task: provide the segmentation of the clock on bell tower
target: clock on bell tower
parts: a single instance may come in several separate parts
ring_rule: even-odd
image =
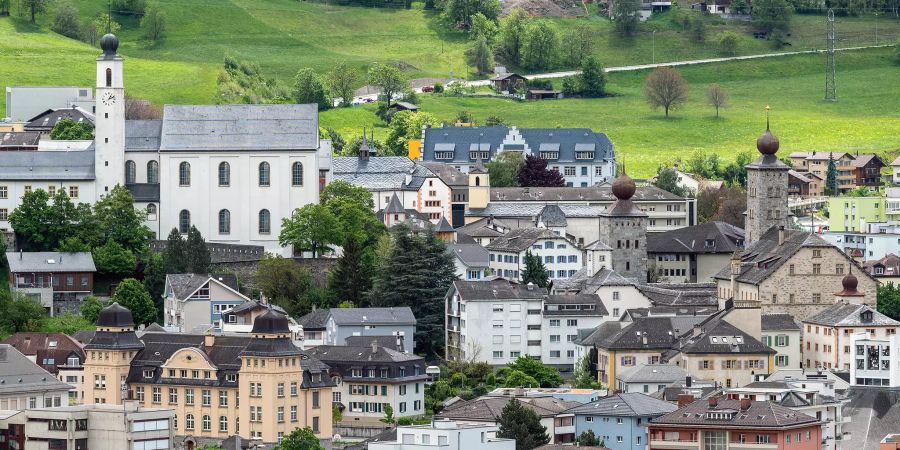
[[[97,71],[95,101],[95,171],[97,200],[118,184],[124,184],[125,158],[124,152],[125,134],[125,118],[123,72],[123,59],[116,53],[119,42],[115,35],[108,33],[101,38],[100,43],[103,53],[97,59]]]

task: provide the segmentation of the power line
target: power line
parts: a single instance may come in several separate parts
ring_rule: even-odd
[[[833,10],[829,10],[827,15],[826,24],[826,68],[825,91],[825,100],[835,102],[837,101],[836,93],[835,74],[836,69],[835,64],[835,33],[834,14]]]

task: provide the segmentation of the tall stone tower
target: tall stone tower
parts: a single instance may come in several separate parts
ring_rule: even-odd
[[[488,206],[490,198],[490,181],[489,174],[483,165],[479,158],[474,167],[468,172],[468,183],[469,209],[482,209]]]
[[[124,389],[131,362],[144,345],[137,337],[134,330],[135,325],[131,311],[116,302],[101,311],[98,316],[96,332],[84,349],[86,356],[84,364],[84,403],[101,403],[122,404],[123,399],[129,398],[129,392]]]
[[[101,38],[100,43],[103,53],[97,58],[95,128],[95,170],[97,199],[105,195],[118,184],[124,184],[125,158],[124,152],[125,132],[125,108],[123,76],[123,60],[117,53],[119,42],[114,34],[108,33]]]
[[[612,186],[612,192],[617,199],[613,204],[600,214],[599,229],[600,238],[606,242],[612,249],[611,254],[611,269],[623,276],[642,284],[647,282],[647,267],[646,236],[648,221],[648,216],[630,200],[636,191],[635,181],[624,174],[615,180]]]
[[[746,248],[751,246],[768,230],[772,227],[784,226],[786,230],[790,226],[788,202],[788,172],[790,168],[775,156],[779,148],[779,141],[770,131],[767,118],[767,129],[757,140],[757,148],[761,155],[758,159],[747,165],[747,210],[745,214]]]

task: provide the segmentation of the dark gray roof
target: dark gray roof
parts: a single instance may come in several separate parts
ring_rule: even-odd
[[[487,249],[493,251],[519,252],[527,250],[536,242],[541,239],[545,239],[564,238],[545,228],[518,228],[510,231],[504,235],[496,238],[486,246]]]
[[[461,300],[469,301],[486,300],[508,300],[531,299],[542,299],[547,293],[547,289],[533,286],[529,290],[529,286],[512,282],[504,279],[497,279],[489,281],[465,281],[459,280],[453,282],[453,287]]]
[[[28,120],[24,127],[25,131],[51,131],[54,126],[61,120],[68,118],[78,122],[86,122],[93,126],[95,119],[93,114],[79,107],[64,108],[50,109]]]
[[[677,406],[667,402],[655,399],[641,393],[617,393],[592,402],[572,408],[564,412],[579,415],[602,416],[655,417],[677,410]]]
[[[469,420],[491,422],[498,420],[503,409],[513,398],[504,396],[484,396],[468,401],[455,403],[441,411],[436,417],[444,419]],[[523,397],[515,398],[526,408],[531,409],[541,418],[553,417],[562,412],[579,405],[579,402],[561,400],[554,397]]]
[[[9,269],[11,273],[25,272],[95,272],[96,268],[91,253],[87,252],[74,253],[54,252],[6,252],[6,258],[9,265]]]
[[[705,319],[704,317],[685,316],[677,316],[675,317],[653,317],[639,318],[618,332],[608,337],[597,345],[603,348],[613,350],[658,350],[663,351],[668,350],[675,346],[679,337],[692,331],[694,325],[699,323]]]
[[[678,307],[689,306],[718,306],[716,283],[651,283],[653,284],[639,285],[636,287],[655,304],[653,305]]]
[[[366,160],[355,156],[333,158],[332,174],[334,180],[342,180],[371,191],[397,191],[402,190],[417,191],[429,177],[437,177],[428,168],[413,161],[406,157],[392,156],[371,157]]]
[[[463,173],[455,167],[445,163],[429,161],[423,161],[417,163],[426,167],[447,185],[453,188],[463,188],[468,187],[468,175]]]
[[[543,222],[546,227],[567,227],[567,222],[566,217],[562,210],[556,205],[546,205],[539,214],[539,221]]]
[[[330,313],[336,324],[341,325],[376,324],[411,325],[416,325],[416,319],[410,308],[405,307],[369,308],[331,308]]]
[[[759,240],[741,254],[741,270],[736,281],[751,284],[757,284],[765,280],[802,248],[832,248],[837,249],[816,234],[798,230],[784,230],[785,236],[783,244],[779,244],[779,230],[773,227],[761,236]],[[726,265],[714,278],[727,280],[731,278],[731,267]]]
[[[405,211],[397,195],[392,195],[388,204],[386,208],[384,209],[384,213],[389,214],[395,214],[404,213]]]
[[[125,152],[149,151],[154,152],[159,151],[160,145],[160,139],[162,127],[162,120],[126,120],[125,125]]]
[[[243,104],[239,105],[164,105],[160,144],[160,151],[257,151],[318,149],[318,115],[317,106],[313,104],[288,104],[258,105]]]
[[[37,148],[39,142],[41,138],[42,133],[37,131],[28,131],[24,132],[5,132],[0,135],[0,148],[7,147],[22,147],[24,146]]]
[[[378,346],[397,351],[403,351],[402,347],[403,339],[396,336],[388,335],[382,336],[349,336],[345,338],[345,345],[348,346],[362,347],[371,346],[373,342]]]
[[[344,346],[322,345],[311,348],[308,353],[312,356],[327,364],[334,362],[347,363],[400,362],[409,362],[411,361],[424,363],[424,359],[420,356],[413,354],[401,352],[391,348],[376,346],[373,353],[371,345],[364,345],[358,346],[349,344]],[[368,338],[371,342],[371,337],[359,337],[362,338]]]
[[[545,305],[581,305],[580,309],[564,309],[554,310],[545,308],[543,312],[543,316],[605,316],[609,314],[602,301],[597,295],[589,294],[565,294],[563,295],[551,295],[547,296],[544,302]],[[590,305],[590,309],[583,308]]]
[[[483,217],[483,218],[476,220],[456,229],[458,234],[464,234],[473,237],[489,237],[487,238],[497,237],[503,235],[503,231],[499,230],[508,230],[514,227],[506,225],[502,222],[489,217]]]
[[[249,311],[267,309],[271,309],[283,315],[287,315],[287,312],[280,306],[269,303],[263,303],[258,300],[249,300],[223,311],[222,315],[238,314]],[[238,289],[232,287],[236,290]]]
[[[587,267],[583,267],[573,276],[566,280],[561,280],[555,283],[555,287],[559,290],[570,291],[576,291],[583,294],[595,294],[601,287],[608,286],[637,286],[635,282],[620,275],[611,269],[604,267],[591,276],[588,272]]]
[[[663,383],[668,384],[683,379],[690,374],[679,366],[672,364],[641,364],[641,365],[625,369],[619,371],[616,377],[617,379],[627,383]]]
[[[0,368],[0,395],[23,394],[37,392],[46,394],[51,392],[68,391],[74,389],[69,385],[60,381],[53,375],[30,360],[14,347],[8,344],[0,344],[0,352],[3,358]]]
[[[744,230],[724,222],[714,221],[702,224],[654,234],[649,234],[647,238],[647,253],[732,253],[736,250],[743,247],[744,237]]]
[[[434,231],[439,232],[455,232],[454,228],[452,227],[443,215],[434,230]]]
[[[87,181],[95,180],[93,143],[89,150],[83,151],[5,151],[0,154],[0,180],[12,181],[19,180]]]
[[[633,308],[627,309],[625,314],[633,320],[638,318],[658,316],[708,316],[718,312],[718,305],[702,306],[663,306],[652,306],[648,308]]]
[[[575,343],[584,346],[596,346],[611,336],[612,336],[619,332],[625,324],[624,322],[616,321],[607,321],[590,330],[579,329]]]
[[[746,166],[747,168],[773,170],[781,170],[785,171],[790,170],[790,167],[778,159],[777,155],[770,154],[766,154],[761,156],[757,159]]]
[[[466,267],[480,267],[485,268],[489,267],[489,251],[479,244],[475,243],[469,244],[447,244],[447,251],[452,254],[462,262]]]
[[[304,331],[323,330],[326,328],[327,321],[330,316],[330,309],[317,309],[295,320],[297,323],[304,328]]]
[[[816,314],[803,320],[804,323],[829,326],[900,326],[900,322],[890,318],[867,305],[859,304],[836,303]],[[871,321],[867,321],[863,320],[863,313],[871,313]]]
[[[136,183],[134,184],[127,184],[126,187],[132,194],[135,202],[160,202],[160,184],[140,183]]]
[[[544,208],[544,204],[538,203],[499,202],[493,202],[488,204],[485,208],[475,209],[470,208],[466,212],[466,216],[483,217],[492,216],[500,218],[507,217],[524,217],[533,218],[537,217]],[[600,215],[604,210],[604,206],[595,206],[576,204],[559,204],[558,206],[567,218],[594,218]]]
[[[718,398],[716,407],[711,407],[707,401],[696,401],[677,410],[652,420],[652,425],[673,425],[677,426],[692,425],[710,425],[720,427],[749,428],[777,428],[812,425],[819,423],[818,419],[773,403],[762,401],[751,401],[748,410],[740,410],[740,400],[729,400],[722,398]],[[733,412],[733,418],[729,420],[719,418],[707,419],[707,412]]]
[[[793,316],[789,314],[763,314],[761,317],[761,329],[764,331],[774,331],[793,330],[800,331],[801,329],[800,325],[796,322]]]
[[[598,133],[586,128],[527,128],[517,129],[497,126],[487,127],[456,127],[430,128],[425,130],[423,146],[423,160],[470,164],[475,162],[469,152],[473,146],[486,148],[490,153],[490,160],[496,155],[508,134],[519,133],[533,154],[537,155],[541,146],[546,144],[555,145],[560,157],[552,162],[575,162],[576,147],[581,151],[595,151],[593,160],[576,160],[580,163],[609,160],[614,158],[613,144],[604,133]],[[436,160],[434,151],[454,151],[453,160]],[[522,144],[513,144],[505,147],[505,150],[524,151]]]
[[[776,352],[749,334],[731,324],[722,318],[726,311],[722,311],[705,319],[700,323],[701,331],[697,336],[692,332],[683,334],[670,353],[707,354],[775,354]]]
[[[181,300],[185,299],[209,281],[218,282],[236,291],[238,290],[237,279],[235,275],[227,274],[217,275],[188,273],[186,274],[168,274],[166,281],[171,288],[175,298]]]
[[[605,184],[600,186],[580,187],[493,187],[490,191],[490,200],[498,202],[534,202],[545,203],[568,202],[603,203],[614,203],[617,199],[612,193],[611,185]],[[638,186],[631,200],[637,203],[666,200],[679,200],[684,199],[652,185]]]

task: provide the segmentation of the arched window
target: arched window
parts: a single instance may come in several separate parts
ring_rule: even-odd
[[[230,186],[230,167],[229,163],[225,162],[220,162],[218,170],[219,182],[219,186]]]
[[[205,431],[211,431],[211,417],[208,415],[203,415],[202,420],[202,430]]]
[[[159,183],[159,176],[158,178],[159,170],[159,165],[157,161],[152,161],[152,160],[147,163],[147,183],[154,184]]]
[[[301,162],[294,162],[292,165],[292,186],[303,186],[303,166]]]
[[[193,430],[194,428],[194,418],[193,414],[187,414],[185,418],[185,429],[188,430]]]
[[[128,160],[125,164],[125,184],[134,184],[136,181],[136,165],[134,161]]]
[[[263,162],[259,164],[258,173],[259,171],[259,186],[270,186],[270,166],[268,162]]]
[[[112,72],[111,68],[107,68],[105,73],[106,81],[106,87],[111,87],[112,85]]]
[[[180,233],[184,234],[188,233],[191,225],[190,216],[190,212],[187,210],[181,210],[179,214],[179,229]]]
[[[480,177],[477,177],[476,175],[475,180],[475,186],[480,186]]]
[[[258,229],[260,234],[269,234],[271,231],[271,219],[269,210],[264,209],[259,212],[259,218]]]
[[[191,182],[191,168],[189,163],[185,161],[180,163],[179,168],[179,180],[181,186],[190,186]]]
[[[230,234],[230,211],[226,209],[219,210],[219,234]]]
[[[158,209],[157,210],[157,205],[150,203],[149,205],[148,203],[146,210],[147,216],[147,220],[150,221],[155,221]]]
[[[227,432],[228,430],[228,421],[227,416],[220,416],[219,431],[220,432]]]

